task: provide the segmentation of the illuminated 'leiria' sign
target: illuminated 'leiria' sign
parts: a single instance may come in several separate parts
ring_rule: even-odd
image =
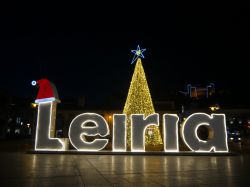
[[[224,114],[213,114],[209,115],[204,113],[195,113],[190,115],[181,126],[180,131],[181,138],[190,150],[194,152],[228,152],[226,127]],[[70,124],[68,136],[70,142],[77,151],[91,151],[93,152],[103,150],[110,140],[106,137],[111,134],[109,127],[105,119],[101,115],[94,113],[84,113],[75,117]],[[52,101],[39,103],[36,135],[35,144],[35,150],[42,151],[67,151],[67,141],[64,139],[56,138],[54,137],[55,117],[55,103]],[[133,114],[130,116],[131,120],[131,152],[145,152],[145,129],[151,125],[159,126],[159,114],[154,114],[147,116],[140,114]],[[178,125],[179,117],[175,114],[163,114],[163,126],[164,152],[179,152],[179,139],[178,135],[179,130]],[[113,118],[112,151],[115,152],[127,152],[126,129],[126,120],[127,116],[124,114],[114,114]],[[198,128],[204,124],[209,130],[209,135],[206,141],[199,138],[198,133]],[[91,137],[91,141],[87,140]]]
[[[54,85],[46,79],[40,79],[42,80],[32,82],[33,85],[39,85],[40,87],[37,98],[35,102],[38,103],[38,111],[35,142],[35,151],[68,151],[68,141],[78,151],[86,152],[87,151],[94,152],[103,150],[109,142],[110,129],[106,121],[101,115],[94,113],[84,113],[75,117],[70,124],[68,134],[68,138],[59,138],[55,137],[56,106],[60,102]],[[195,113],[190,115],[179,128],[179,117],[175,114],[163,114],[162,127],[164,153],[165,152],[179,152],[179,133],[186,146],[193,152],[228,152],[227,137],[225,118],[225,114],[213,114],[209,115],[204,113]],[[124,114],[114,114],[113,117],[112,140],[112,152],[126,152],[129,148],[127,147],[129,144],[131,152],[145,152],[145,137],[146,129],[151,125],[158,127],[160,126],[159,114],[155,113],[145,117],[143,114],[132,114],[128,116]],[[209,133],[207,141],[200,139],[198,135],[198,130],[200,126],[206,126]],[[129,116],[131,122],[130,135],[131,133],[131,142],[127,143],[127,126],[126,122]]]

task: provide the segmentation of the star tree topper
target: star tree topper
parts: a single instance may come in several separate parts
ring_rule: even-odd
[[[138,45],[136,50],[131,50],[132,53],[134,53],[134,56],[131,63],[132,64],[140,57],[144,58],[143,52],[147,50],[145,49],[140,49],[140,46]]]

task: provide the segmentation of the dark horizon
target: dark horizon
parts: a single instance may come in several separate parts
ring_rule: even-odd
[[[142,48],[146,48],[145,57],[142,61],[153,100],[165,100],[170,95],[185,89],[186,84],[203,84],[214,83],[217,91],[225,91],[230,93],[231,97],[243,103],[249,103],[248,93],[249,89],[248,66],[249,58],[249,14],[245,9],[236,9],[230,15],[225,9],[210,15],[204,13],[199,16],[195,14],[187,14],[172,9],[173,17],[166,20],[167,29],[160,29],[152,31],[146,30],[135,31],[111,32],[101,30],[97,31],[87,31],[88,25],[79,25],[78,22],[85,18],[72,16],[65,20],[63,18],[43,16],[24,16],[20,15],[6,16],[1,16],[0,47],[1,52],[0,60],[5,68],[1,68],[0,77],[1,83],[0,90],[17,97],[35,98],[37,90],[31,86],[31,81],[46,77],[56,85],[60,98],[76,98],[83,95],[88,103],[104,103],[105,99],[111,97],[124,98],[124,104],[133,73],[135,64],[130,65],[133,55],[130,49],[136,49],[138,43]]]

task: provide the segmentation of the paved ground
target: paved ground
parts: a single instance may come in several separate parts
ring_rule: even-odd
[[[144,186],[219,186],[249,186],[250,168],[250,154],[244,154],[237,156],[148,156],[94,155],[72,155],[50,154],[27,154],[19,149],[17,152],[4,151],[0,152],[0,164],[1,168],[0,175],[0,186],[91,186],[135,186],[139,187]]]

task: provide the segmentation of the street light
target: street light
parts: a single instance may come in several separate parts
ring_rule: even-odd
[[[211,111],[216,111],[220,109],[219,105],[217,103],[215,106],[211,106],[209,107]]]
[[[37,106],[37,104],[35,103],[31,103],[31,107],[34,108],[38,107]]]
[[[110,126],[112,121],[110,120],[112,120],[112,116],[110,115],[109,114],[108,119],[109,124]]]

